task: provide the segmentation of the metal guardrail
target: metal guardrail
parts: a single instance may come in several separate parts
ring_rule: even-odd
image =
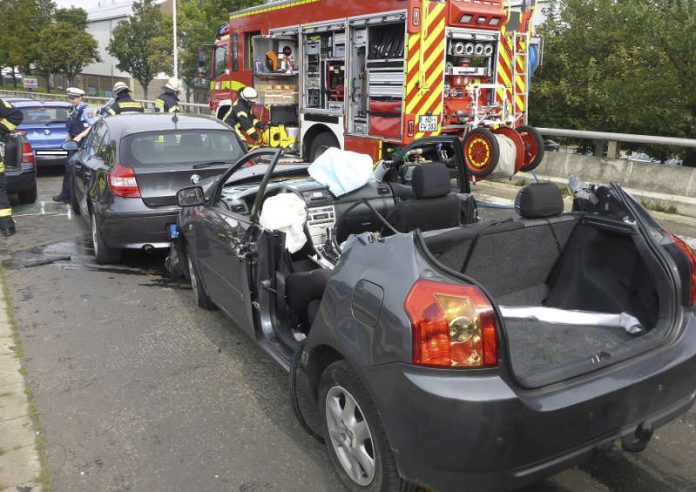
[[[20,97],[38,100],[48,100],[67,101],[66,95],[60,94],[56,94],[22,91],[6,90],[0,90],[0,97]],[[179,105],[182,109],[182,113],[195,114],[201,114],[210,115],[209,105],[203,104],[180,102]],[[111,99],[106,97],[86,96],[83,98],[84,102],[97,109],[102,106]],[[147,112],[154,112],[155,105],[154,100],[137,100],[143,103]]]

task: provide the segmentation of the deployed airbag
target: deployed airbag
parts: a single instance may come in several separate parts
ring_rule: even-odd
[[[307,215],[304,201],[300,197],[293,193],[283,193],[267,198],[264,202],[259,221],[262,228],[268,230],[275,230],[283,232],[286,234],[285,246],[290,253],[294,253],[300,250],[305,244],[308,241],[304,231],[304,225],[306,221]]]
[[[315,160],[308,169],[309,175],[318,182],[328,187],[332,194],[336,197],[355,191],[365,185],[372,176],[373,168],[373,161],[369,155],[346,151],[330,147]]]

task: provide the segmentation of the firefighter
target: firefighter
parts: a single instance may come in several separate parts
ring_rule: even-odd
[[[224,117],[223,121],[233,127],[237,132],[243,141],[256,145],[260,143],[261,136],[259,132],[263,126],[255,117],[251,110],[252,106],[258,99],[258,93],[253,87],[245,87],[239,91],[237,100]]]
[[[125,113],[144,113],[144,107],[142,103],[132,99],[129,87],[123,82],[115,82],[112,93],[114,98],[106,105],[100,109],[100,114],[103,116],[113,115]]]
[[[68,136],[67,140],[74,140],[79,143],[88,133],[91,127],[97,121],[95,112],[91,107],[82,101],[85,92],[79,88],[71,87],[67,89],[67,96],[71,105],[66,125]],[[53,201],[68,203],[70,194],[70,185],[69,158],[66,164],[61,193],[52,197]]]
[[[163,88],[164,92],[158,96],[158,97],[155,101],[155,112],[172,113],[181,111],[179,104],[178,96],[180,92],[180,85],[178,80],[171,77]]]
[[[6,237],[12,236],[15,232],[15,224],[11,214],[12,212],[7,193],[7,184],[4,163],[0,156],[0,233]],[[17,126],[22,122],[23,116],[22,112],[14,108],[10,103],[0,99],[0,138],[4,139],[4,137],[16,129]]]

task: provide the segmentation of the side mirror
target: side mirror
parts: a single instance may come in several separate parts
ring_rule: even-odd
[[[180,207],[190,207],[203,205],[205,202],[205,198],[203,188],[199,186],[185,188],[177,192],[177,202]]]
[[[61,147],[63,150],[70,151],[75,151],[79,149],[81,145],[77,142],[73,140],[69,140],[65,142],[64,142]]]

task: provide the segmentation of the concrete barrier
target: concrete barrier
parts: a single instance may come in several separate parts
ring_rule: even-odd
[[[665,207],[674,206],[680,214],[696,217],[696,168],[635,162],[622,159],[608,159],[556,152],[547,152],[542,162],[536,170],[539,179],[549,180],[559,183],[567,183],[569,175],[575,175],[585,181],[595,183],[616,183],[624,187],[626,191],[644,200]],[[533,179],[530,173],[519,173],[518,176],[529,180]]]

